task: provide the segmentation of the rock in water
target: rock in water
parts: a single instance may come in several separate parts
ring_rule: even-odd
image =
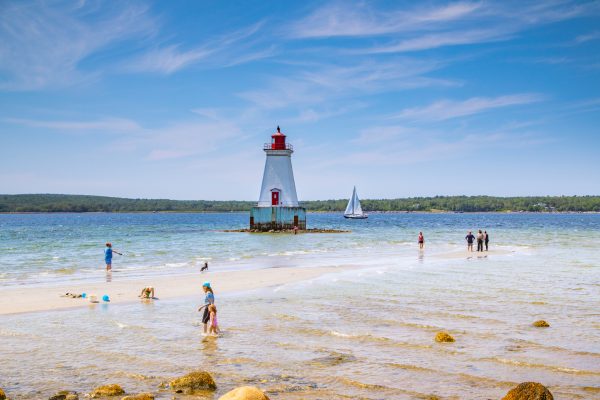
[[[533,326],[538,327],[550,327],[550,325],[544,320],[538,320],[533,323]]]
[[[435,337],[435,341],[438,342],[442,343],[443,342],[455,342],[455,340],[451,335],[446,332],[438,332]]]
[[[154,400],[155,398],[153,394],[149,393],[141,393],[139,394],[126,396],[121,399],[122,400]]]
[[[1,387],[0,389],[0,400],[6,400],[6,396],[5,393]]]
[[[72,391],[59,391],[59,392],[49,398],[48,400],[79,400],[79,397],[77,393]]]
[[[510,390],[502,400],[553,400],[553,396],[549,390],[545,387],[539,383],[531,382],[526,382],[520,384],[514,388]]]
[[[269,400],[269,397],[259,389],[255,387],[249,386],[242,386],[231,391],[220,397],[219,400]]]
[[[111,385],[106,385],[95,388],[91,394],[92,398],[116,396],[125,394],[125,392],[121,386],[117,384],[109,384]]]
[[[205,371],[194,371],[182,377],[172,380],[169,384],[172,390],[177,393],[192,394],[197,391],[208,390],[216,391],[216,383],[210,374]]]

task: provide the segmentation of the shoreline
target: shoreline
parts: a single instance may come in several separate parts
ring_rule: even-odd
[[[240,211],[205,211],[183,210],[169,211],[165,210],[149,211],[135,211],[130,211],[0,211],[0,215],[10,215],[61,214],[249,214],[250,210]],[[487,211],[459,211],[437,210],[424,211],[404,210],[385,211],[383,210],[373,210],[364,212],[370,215],[373,214],[466,214],[470,215],[475,214],[553,214],[563,215],[584,214],[600,214],[600,211],[529,211],[509,210]],[[343,215],[344,210],[336,211],[329,211],[307,210],[307,214],[338,214]]]
[[[66,283],[40,287],[17,287],[4,289],[0,301],[0,315],[7,315],[62,310],[111,304],[124,304],[139,301],[149,302],[182,297],[198,296],[198,305],[202,304],[204,294],[202,290],[203,282],[210,281],[217,294],[238,292],[288,284],[317,278],[329,273],[342,272],[357,267],[349,266],[294,267],[267,268],[252,270],[240,270],[203,273],[193,273],[171,276],[167,275],[121,280],[111,274],[111,281],[88,283]],[[154,286],[156,300],[141,299],[137,297],[144,286]],[[96,295],[100,303],[92,303],[86,298],[60,297],[66,293]],[[110,297],[110,302],[104,302],[101,297],[106,294]]]
[[[334,266],[327,265],[315,266],[270,266],[266,268],[201,272],[189,272],[174,274],[164,273],[139,277],[121,276],[118,270],[106,274],[102,279],[73,281],[53,282],[37,285],[7,286],[0,297],[0,316],[5,315],[62,310],[111,304],[124,304],[143,300],[137,297],[145,286],[151,286],[155,288],[156,301],[184,297],[197,296],[199,305],[202,301],[204,294],[201,287],[203,282],[209,281],[217,293],[231,293],[270,287],[314,279],[326,274],[372,267],[359,264],[350,263]],[[464,249],[430,253],[426,250],[417,252],[418,259],[424,256],[439,261],[445,260],[450,261],[461,259],[467,260],[510,255],[516,251],[494,248],[489,251],[481,252],[468,252]],[[59,297],[66,293],[96,295],[100,303],[91,303],[88,298]],[[109,296],[111,302],[104,302],[101,297],[105,294]]]

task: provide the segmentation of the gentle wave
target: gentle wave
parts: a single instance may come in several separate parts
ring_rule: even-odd
[[[514,360],[498,357],[492,357],[490,358],[482,358],[481,361],[490,361],[494,362],[522,367],[531,368],[536,368],[550,370],[555,372],[559,372],[578,375],[596,375],[600,376],[600,371],[594,371],[582,370],[574,368],[555,366],[545,364],[537,363],[533,363],[525,361]]]

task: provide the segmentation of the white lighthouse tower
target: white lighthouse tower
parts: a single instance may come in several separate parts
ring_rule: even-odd
[[[295,228],[306,229],[306,223],[305,208],[299,207],[291,161],[291,156],[293,152],[293,145],[286,143],[286,137],[277,126],[277,132],[272,135],[271,143],[266,143],[263,149],[266,154],[266,159],[260,195],[257,207],[253,207],[250,217],[250,228],[261,230],[282,230]]]

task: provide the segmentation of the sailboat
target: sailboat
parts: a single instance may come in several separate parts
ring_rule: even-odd
[[[364,219],[369,218],[367,214],[363,213],[361,205],[356,191],[356,186],[353,190],[352,196],[349,201],[344,213],[344,217],[350,219]]]

